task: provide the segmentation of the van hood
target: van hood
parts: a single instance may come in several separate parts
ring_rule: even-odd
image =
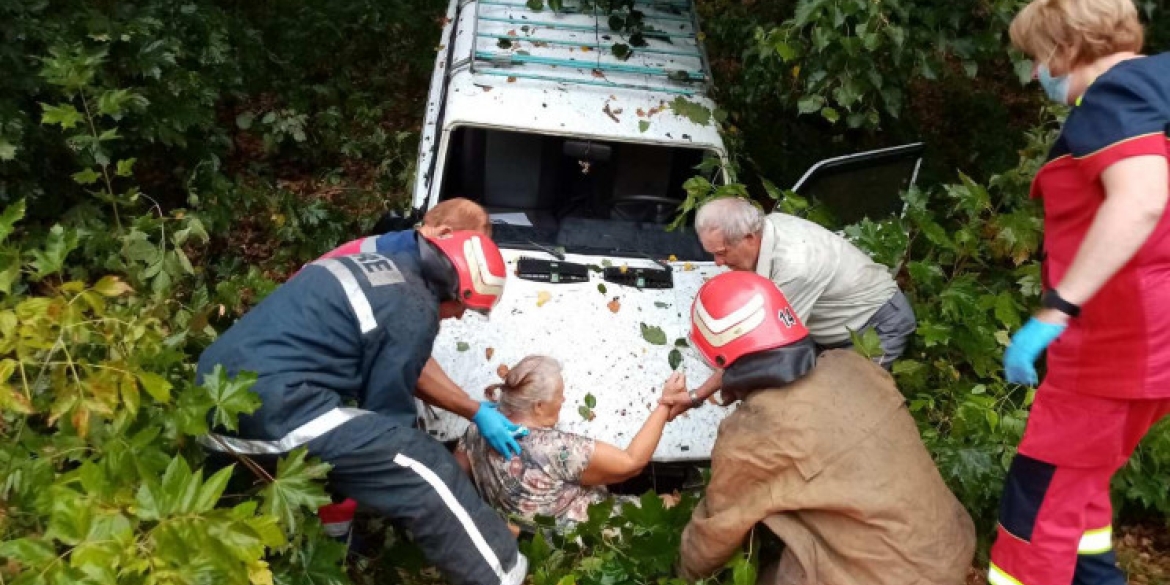
[[[544,354],[559,360],[564,365],[565,401],[557,428],[621,446],[628,445],[658,401],[662,384],[672,371],[672,358],[686,374],[689,389],[699,386],[713,372],[686,340],[690,325],[690,308],[701,284],[724,270],[709,262],[665,262],[673,267],[673,289],[639,289],[604,281],[600,270],[590,270],[589,282],[552,284],[521,279],[515,275],[516,261],[525,256],[551,260],[549,254],[524,250],[503,249],[510,273],[504,293],[489,319],[468,313],[462,320],[444,320],[432,353],[450,377],[476,400],[484,400],[483,389],[499,381],[500,365],[512,366],[528,354]],[[654,461],[687,461],[708,459],[720,422],[732,409],[709,404],[691,411],[668,424],[654,457]],[[468,420],[420,403],[420,419],[425,430],[441,441],[458,439],[467,427]],[[647,259],[569,254],[564,259],[601,269],[606,266],[656,267]],[[587,408],[586,395],[592,395],[595,406]]]

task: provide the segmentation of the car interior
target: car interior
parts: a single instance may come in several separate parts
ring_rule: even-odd
[[[562,248],[569,253],[660,258],[672,256],[685,261],[709,261],[690,225],[667,231],[686,195],[682,183],[694,176],[706,153],[698,148],[601,141],[461,126],[454,131],[439,199],[465,197],[478,202],[492,215],[494,240],[512,248]],[[913,183],[924,147],[919,143],[826,159],[812,166],[793,188],[795,192],[828,209],[841,226],[864,218],[879,219],[901,212],[901,193]]]
[[[494,238],[498,243],[516,247],[533,245],[562,247],[569,252],[636,256],[644,254],[663,259],[672,255],[684,260],[707,259],[691,227],[667,230],[685,196],[682,184],[697,173],[695,169],[705,157],[701,149],[589,140],[467,127],[457,129],[452,139],[440,199],[462,196],[479,202],[492,216]]]

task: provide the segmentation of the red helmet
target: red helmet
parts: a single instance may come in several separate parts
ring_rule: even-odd
[[[731,271],[716,276],[700,288],[692,308],[691,342],[710,365],[724,369],[743,356],[765,350],[786,346],[806,338],[809,332],[796,315],[785,297],[772,281],[753,272]]]
[[[503,292],[506,276],[506,265],[498,248],[492,240],[477,232],[467,231],[456,231],[449,234],[425,238],[440,250],[454,266],[458,276],[457,299],[469,309],[484,313],[488,312],[495,306]]]

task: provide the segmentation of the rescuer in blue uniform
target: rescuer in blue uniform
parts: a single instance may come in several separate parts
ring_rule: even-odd
[[[382,514],[409,531],[429,559],[456,585],[518,585],[525,577],[527,564],[505,522],[481,500],[446,448],[415,427],[415,386],[432,349],[441,318],[461,317],[466,308],[487,313],[501,296],[507,269],[496,245],[487,237],[470,231],[431,237],[418,236],[418,254],[367,252],[313,261],[243,317],[204,352],[197,367],[200,380],[221,364],[230,376],[249,370],[259,376],[252,390],[258,394],[263,405],[251,415],[240,416],[239,431],[229,435],[218,428],[200,441],[211,450],[254,456],[276,456],[306,445],[310,454],[332,465],[329,481],[332,490]],[[481,405],[472,420],[491,434],[509,434],[518,429],[488,404]]]

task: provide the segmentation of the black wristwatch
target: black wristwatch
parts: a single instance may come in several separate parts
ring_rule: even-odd
[[[1055,289],[1050,289],[1043,294],[1042,299],[1042,307],[1051,308],[1061,312],[1073,318],[1078,317],[1081,311],[1081,307],[1070,302],[1061,297]]]
[[[691,407],[694,408],[701,406],[703,403],[703,399],[699,398],[695,390],[688,390],[688,394],[691,403]]]

